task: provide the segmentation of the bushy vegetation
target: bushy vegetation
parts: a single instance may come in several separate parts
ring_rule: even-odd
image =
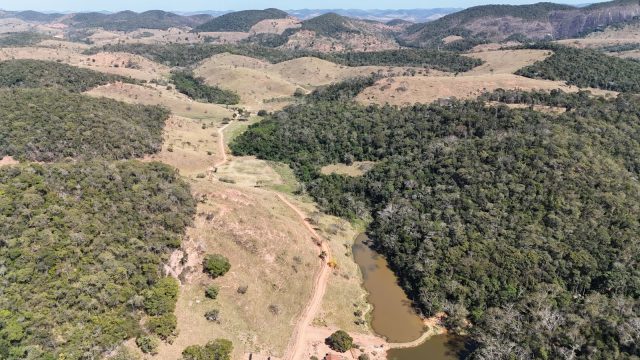
[[[581,87],[592,87],[606,90],[640,92],[640,62],[628,59],[623,59],[607,55],[595,50],[574,48],[549,44],[538,44],[531,47],[552,50],[553,55],[544,60],[535,63],[517,71],[516,74],[526,77],[565,81],[569,84]]]
[[[327,13],[322,15],[303,21],[300,29],[305,30],[313,31],[318,35],[330,37],[334,37],[341,34],[357,34],[361,32],[360,30],[350,25],[349,18],[333,13]]]
[[[161,148],[163,125],[170,112],[165,109],[155,106],[132,105],[104,98],[94,98],[62,91],[35,89],[15,89],[13,90],[0,90],[0,157],[11,156],[21,160],[52,161],[68,158],[83,159],[103,158],[108,159],[124,159],[137,157],[156,152]]]
[[[325,339],[325,342],[332,350],[344,353],[349,350],[353,347],[353,338],[346,332],[342,330],[338,330],[330,335],[329,337]]]
[[[0,168],[0,280],[2,291],[0,298],[0,359],[76,359],[99,358],[124,340],[141,335],[140,320],[149,308],[168,314],[174,305],[151,306],[150,295],[166,298],[167,292],[158,289],[171,288],[170,281],[161,276],[161,267],[170,250],[179,246],[183,232],[194,214],[195,206],[187,184],[181,180],[175,170],[163,164],[128,161],[115,163],[89,162],[58,164],[27,164]]]
[[[227,52],[232,54],[252,57],[275,63],[281,62],[301,57],[311,56],[348,66],[409,66],[422,67],[454,72],[463,72],[482,64],[481,60],[465,56],[451,52],[422,49],[402,49],[371,52],[358,52],[324,53],[275,49],[261,46],[243,45],[182,44],[159,45],[155,44],[117,44],[91,48],[84,52],[88,55],[95,54],[101,51],[118,52],[126,52],[143,56],[157,62],[173,66],[191,66],[211,56]]]
[[[123,82],[134,83],[135,81],[129,78],[115,75],[110,75],[57,62],[25,59],[18,60],[9,60],[0,62],[0,87],[13,88],[53,88],[62,89],[73,92],[83,92],[97,86],[119,81]]]
[[[14,32],[16,33],[11,33],[0,35],[0,47],[17,47],[32,46],[37,44],[47,38],[47,37],[41,34],[34,32]]]
[[[348,218],[371,218],[368,231],[377,249],[386,256],[408,294],[427,316],[445,310],[449,315],[447,323],[453,330],[466,327],[466,321],[472,322],[471,338],[479,344],[473,356],[479,359],[510,358],[514,353],[523,358],[553,359],[568,356],[585,359],[631,358],[640,354],[637,326],[640,313],[640,243],[637,234],[640,229],[640,186],[636,180],[640,173],[640,105],[635,96],[624,94],[613,100],[560,92],[531,94],[504,92],[489,98],[563,106],[571,110],[563,114],[546,114],[526,109],[487,106],[483,101],[454,102],[449,105],[416,105],[404,108],[385,106],[365,106],[343,101],[315,101],[290,107],[252,126],[230,146],[235,153],[288,163],[325,211]],[[349,160],[376,161],[376,166],[360,178],[320,174],[320,166]]]
[[[205,290],[205,296],[208,298],[212,299],[216,299],[219,293],[219,286],[215,285],[209,285]]]
[[[230,360],[233,349],[233,346],[231,341],[224,339],[217,339],[207,343],[205,346],[193,345],[186,348],[182,353],[182,360]]]
[[[205,83],[203,78],[195,77],[193,73],[188,71],[174,71],[171,76],[171,80],[178,91],[188,96],[197,101],[219,104],[228,104],[230,105],[239,104],[240,98],[237,93],[229,90],[224,90],[216,86],[210,86]]]
[[[340,82],[315,89],[308,98],[313,101],[346,101],[354,98],[365,89],[375,84],[382,76],[375,74],[365,77],[356,77]],[[266,111],[263,116],[267,115]]]
[[[190,16],[183,16],[172,13],[159,10],[152,10],[139,13],[131,11],[124,11],[111,14],[97,13],[99,12],[79,13],[74,15],[70,18],[65,20],[65,22],[72,25],[76,28],[101,28],[111,31],[132,31],[140,29],[155,29],[166,30],[172,27],[194,26],[200,23],[200,17]]]
[[[233,12],[219,16],[195,28],[194,31],[203,32],[247,32],[256,24],[261,21],[271,19],[285,19],[288,15],[286,12],[273,8],[262,10],[248,10]]]
[[[230,270],[231,266],[228,259],[222,255],[218,254],[209,254],[204,257],[203,263],[203,271],[208,274],[213,278],[216,278],[224,275]]]

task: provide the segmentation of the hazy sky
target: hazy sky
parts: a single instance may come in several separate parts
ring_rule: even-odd
[[[499,3],[522,4],[536,2],[523,0],[421,0],[352,0],[348,1],[342,0],[228,0],[224,1],[214,0],[0,0],[0,9],[9,10],[44,10],[73,11],[106,10],[110,11],[127,10],[141,11],[155,9],[186,11],[209,10],[227,10],[258,9],[270,7],[285,9],[318,8],[320,9],[335,8],[388,9],[413,8],[464,7],[493,3]],[[598,1],[578,0],[566,0],[557,2],[578,4]]]

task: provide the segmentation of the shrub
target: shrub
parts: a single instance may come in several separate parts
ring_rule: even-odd
[[[182,353],[183,360],[230,360],[233,346],[231,341],[224,339],[217,339],[207,343],[205,346],[194,345],[186,347]]]
[[[204,316],[208,321],[217,322],[220,320],[220,311],[217,309],[214,309],[207,311]]]
[[[212,277],[215,278],[222,276],[227,272],[228,272],[231,266],[227,258],[222,255],[218,254],[210,254],[205,256],[203,263],[203,270]]]
[[[147,353],[153,355],[157,354],[157,349],[159,344],[158,340],[154,337],[150,336],[141,336],[137,338],[136,339],[136,344],[140,349],[142,352]]]
[[[263,117],[268,115],[268,112],[267,111],[262,109],[263,110],[259,110],[257,113],[258,116]]]
[[[364,353],[359,355],[358,360],[370,360],[370,356],[368,354]]]
[[[338,330],[326,339],[325,342],[329,347],[335,351],[341,352],[343,353],[349,350],[353,347],[353,338],[346,332],[342,330]]]
[[[166,277],[161,279],[152,287],[145,294],[144,306],[146,311],[149,315],[161,315],[167,313],[173,312],[177,300],[178,290],[178,282],[172,277]]]
[[[161,338],[166,339],[174,334],[177,324],[177,317],[173,314],[167,314],[159,316],[151,317],[147,321],[147,329],[151,332],[157,335]]]
[[[216,285],[209,285],[205,290],[205,296],[208,298],[212,299],[216,299],[219,293],[219,287]]]
[[[242,285],[237,288],[237,293],[242,294],[246,294],[246,293],[248,290],[248,285]]]

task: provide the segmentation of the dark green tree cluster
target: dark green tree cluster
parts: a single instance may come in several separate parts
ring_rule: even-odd
[[[85,159],[101,158],[108,159],[127,159],[157,152],[161,147],[164,122],[170,113],[166,109],[155,106],[132,105],[104,98],[97,98],[55,90],[29,89],[15,89],[11,90],[0,90],[0,157],[11,156],[21,160],[52,161],[68,158]]]
[[[315,89],[309,96],[309,99],[313,101],[345,101],[353,99],[361,92],[374,84],[383,77],[377,74],[373,74],[366,77],[356,77],[340,82]]]
[[[332,349],[336,351],[344,353],[349,350],[353,347],[353,338],[346,332],[342,330],[338,330],[333,333],[327,338],[325,339],[325,343]]]
[[[163,164],[131,161],[109,163],[97,161],[60,164],[27,164],[0,168],[0,280],[2,291],[0,298],[0,359],[76,359],[99,358],[124,340],[141,335],[140,320],[145,314],[152,315],[151,319],[172,315],[177,288],[175,280],[161,277],[161,268],[171,250],[180,245],[182,235],[196,209],[187,184],[181,180],[175,170]],[[151,330],[162,335],[158,330],[168,328],[164,322],[156,320]],[[154,340],[140,340],[148,350],[152,352]]]
[[[640,92],[640,62],[633,60],[619,58],[607,55],[599,51],[588,49],[581,49],[542,43],[530,47],[552,50],[553,54],[548,58],[516,71],[517,75],[534,78],[565,81],[569,84],[581,87],[587,87],[626,92]]]
[[[233,346],[231,341],[224,339],[217,339],[207,343],[205,346],[193,345],[185,348],[182,354],[182,360],[230,360],[233,349]]]
[[[349,218],[372,217],[368,231],[378,250],[385,254],[405,290],[426,314],[447,311],[452,328],[462,328],[467,320],[472,323],[471,337],[479,345],[473,356],[482,359],[496,359],[518,354],[523,358],[553,359],[571,355],[581,359],[631,358],[640,355],[638,324],[640,312],[640,238],[640,186],[637,181],[640,171],[640,104],[634,95],[621,95],[613,100],[557,92],[525,94],[504,92],[486,97],[567,107],[570,111],[557,115],[503,106],[488,106],[482,101],[453,102],[449,105],[416,105],[404,108],[359,105],[349,102],[321,101],[289,107],[254,125],[231,145],[235,154],[253,154],[265,159],[287,162],[306,185],[306,189],[326,211]],[[377,161],[375,167],[360,178],[320,174],[319,167],[347,159]]]
[[[229,260],[225,256],[218,254],[209,254],[204,257],[203,263],[203,271],[208,274],[213,278],[216,278],[224,275],[230,270],[231,266]]]
[[[117,52],[125,52],[144,56],[154,61],[172,66],[188,67],[216,54],[227,53],[257,58],[273,63],[277,63],[297,58],[311,56],[348,66],[405,66],[422,67],[454,72],[463,72],[482,64],[481,60],[461,55],[453,52],[424,49],[404,49],[364,52],[323,53],[306,51],[297,51],[282,49],[277,49],[261,46],[244,44],[238,45],[184,44],[115,44],[91,48],[85,51],[85,55],[92,55],[102,51]]]
[[[205,84],[204,79],[199,77],[195,77],[193,73],[189,71],[176,71],[171,74],[171,80],[178,91],[188,96],[197,101],[219,104],[225,104],[234,105],[239,103],[240,99],[238,94],[229,90],[224,90],[216,86],[212,86]]]
[[[350,19],[335,13],[327,13],[322,15],[303,21],[300,29],[312,31],[318,35],[330,37],[335,37],[342,34],[358,34],[362,31],[358,29],[350,24]],[[299,31],[299,29],[295,29],[295,31]]]
[[[50,88],[63,89],[72,92],[83,92],[97,86],[120,81],[130,83],[136,82],[130,78],[114,75],[110,75],[57,62],[25,59],[19,60],[9,60],[0,62],[0,87],[5,88]]]
[[[160,10],[150,10],[144,12],[138,13],[131,11],[125,11],[109,14],[94,12],[82,13],[74,14],[73,16],[63,20],[67,24],[71,25],[75,29],[100,28],[111,31],[134,31],[140,29],[157,29],[166,30],[173,27],[195,26],[211,18],[206,15],[184,16]]]
[[[34,32],[16,32],[5,34],[0,36],[0,47],[17,47],[32,46],[39,43],[48,37],[41,34]]]
[[[261,21],[271,19],[283,19],[289,16],[287,13],[281,10],[272,8],[261,10],[248,10],[233,12],[216,17],[195,28],[194,31],[199,32],[247,32],[256,24]]]

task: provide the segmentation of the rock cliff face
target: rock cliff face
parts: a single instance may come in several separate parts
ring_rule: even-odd
[[[541,39],[545,38],[562,39],[582,36],[592,31],[640,17],[640,0],[619,0],[610,2],[596,4],[581,8],[545,3],[517,6],[497,6],[493,5],[470,8],[444,17],[433,22],[411,26],[398,37],[408,45],[421,46],[437,43],[444,37],[451,35],[460,35],[466,38],[472,38],[493,41],[500,41],[513,36]]]
[[[636,2],[617,6],[595,7],[593,9],[553,12],[549,15],[549,21],[553,28],[553,34],[555,38],[568,38],[575,37],[593,30],[633,19],[640,16],[640,4]]]

